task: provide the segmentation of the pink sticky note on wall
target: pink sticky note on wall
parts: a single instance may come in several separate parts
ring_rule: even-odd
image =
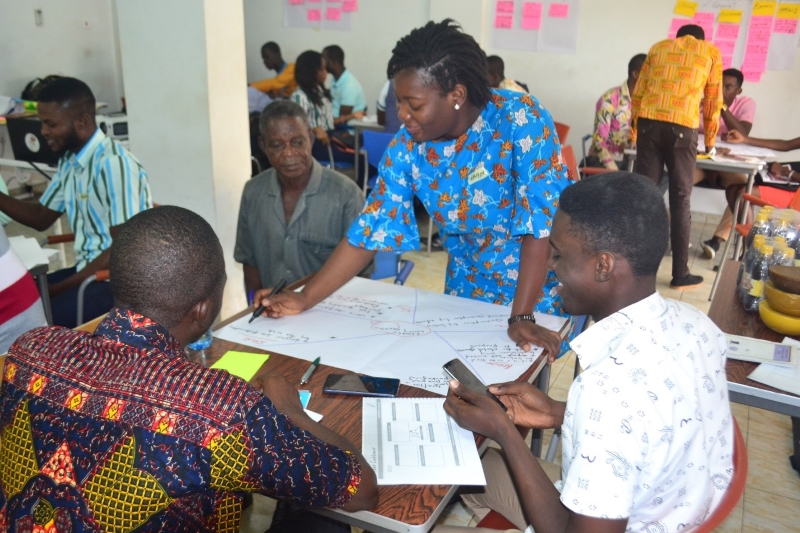
[[[721,40],[719,41],[714,41],[715,46],[720,50],[720,52],[723,56],[728,55],[732,55],[735,47],[736,42],[731,40]]]
[[[522,16],[530,18],[539,17],[540,19],[542,12],[542,2],[523,2],[523,11]]]
[[[321,0],[308,0],[308,3],[321,3]]]
[[[696,12],[692,20],[697,25],[709,23],[713,24],[716,15],[712,12]]]
[[[521,25],[522,29],[529,30],[539,30],[541,27],[541,15],[536,17],[523,17]]]
[[[798,23],[798,19],[789,19],[779,18],[775,20],[773,30],[774,33],[794,34],[797,32]]]
[[[495,18],[494,27],[497,29],[512,29],[513,25],[513,16],[509,15],[505,15],[497,14]]]
[[[495,14],[505,14],[512,15],[514,12],[514,0],[507,0],[505,1],[498,1],[496,4],[496,9]]]
[[[325,13],[325,17],[327,20],[338,21],[341,19],[341,8],[327,7]]]
[[[760,71],[754,71],[742,70],[743,75],[745,81],[752,82],[759,82],[761,78],[762,72]]]
[[[549,7],[548,16],[552,18],[567,18],[569,14],[569,4],[563,3],[551,3]]]
[[[304,4],[304,0],[290,0],[290,4],[293,5],[300,5]]]
[[[343,4],[342,5],[342,11],[345,12],[354,12],[358,10],[358,4],[357,0],[344,0]]]
[[[751,32],[755,30],[771,30],[772,26],[773,17],[769,16],[752,16],[749,25],[749,29]]]
[[[307,12],[307,20],[310,21],[320,21],[321,19],[321,10],[319,9],[309,9]]]
[[[723,69],[727,69],[731,68],[732,60],[732,56],[729,56],[723,55],[722,58]]]
[[[740,26],[737,24],[721,23],[717,26],[716,39],[727,39],[736,40],[738,37]]]

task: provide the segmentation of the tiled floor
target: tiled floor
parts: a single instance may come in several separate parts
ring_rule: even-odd
[[[800,477],[789,465],[787,457],[791,452],[791,423],[789,417],[733,403],[733,410],[747,443],[749,462],[749,472],[744,498],[728,519],[718,530],[726,533],[741,532],[800,532]],[[718,218],[694,213],[692,228],[691,272],[705,277],[703,288],[682,292],[669,289],[671,256],[665,256],[658,275],[658,290],[663,296],[685,301],[707,312],[709,307],[708,297],[713,279],[712,262],[702,257],[699,244],[713,234]],[[414,261],[415,265],[406,285],[438,292],[443,292],[446,255],[442,252],[433,252],[429,258],[424,252],[405,253],[405,258]],[[274,507],[274,500],[256,495],[253,506],[244,513],[241,533],[261,533],[269,527]],[[554,363],[551,373],[550,393],[555,399],[565,400],[573,376],[574,353]],[[459,502],[448,506],[438,522],[453,525],[475,525],[471,515]],[[10,235],[40,235],[12,223],[6,229]],[[545,432],[544,450],[548,445],[552,431]],[[560,448],[554,461],[560,463]]]

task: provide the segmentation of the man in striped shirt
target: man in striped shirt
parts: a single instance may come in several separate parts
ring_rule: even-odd
[[[82,281],[99,270],[108,269],[108,250],[117,227],[139,212],[153,206],[147,176],[139,162],[118,143],[107,137],[95,124],[95,97],[85,82],[72,78],[61,78],[44,87],[39,95],[38,106],[43,135],[54,152],[61,154],[57,172],[38,204],[25,203],[0,193],[0,209],[16,221],[40,231],[47,230],[66,210],[75,239],[76,265],[48,275],[54,324],[69,327],[76,327],[77,291]],[[85,318],[93,318],[109,310],[114,302],[107,282],[89,284],[85,297]]]
[[[32,277],[11,247],[3,226],[0,224],[0,354],[4,354],[12,343],[22,334],[34,328],[47,325],[38,290]]]

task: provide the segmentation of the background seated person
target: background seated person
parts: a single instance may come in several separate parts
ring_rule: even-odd
[[[721,137],[730,131],[738,131],[745,135],[749,134],[752,128],[756,107],[755,100],[746,96],[741,96],[742,90],[743,76],[742,72],[736,69],[731,68],[723,71],[723,105],[720,115],[718,135]],[[726,189],[732,186],[746,184],[748,178],[747,174],[731,172],[703,170],[696,167],[694,181],[695,185],[705,179],[712,187]],[[727,208],[724,213],[711,239],[703,242],[702,247],[704,254],[707,258],[713,259],[720,246],[728,238],[733,220],[731,209]],[[701,115],[699,132],[704,132],[704,122]]]
[[[581,181],[563,190],[550,237],[553,253],[550,264],[559,279],[564,308],[573,315],[591,315],[597,323],[570,342],[584,370],[571,384],[566,403],[555,401],[528,383],[507,383],[488,387],[508,408],[506,414],[490,397],[473,393],[452,380],[444,409],[462,426],[496,441],[503,450],[487,453],[483,462],[488,484],[483,493],[462,495],[463,501],[483,514],[493,507],[522,530],[530,523],[536,532],[664,532],[687,531],[704,520],[719,503],[732,476],[733,428],[725,375],[725,336],[704,313],[686,303],[664,299],[655,291],[657,270],[667,247],[669,228],[663,197],[648,178],[628,173],[612,173]],[[515,425],[528,428],[561,428],[563,441],[560,493],[530,450]]]
[[[251,83],[250,86],[266,94],[272,99],[288,97],[297,87],[294,76],[295,63],[286,63],[282,57],[282,53],[278,44],[274,42],[266,42],[261,49],[261,53],[264,65],[269,70],[274,70],[277,74],[275,77]]]
[[[377,101],[377,120],[379,124],[384,126],[384,131],[388,133],[396,133],[402,125],[402,122],[398,116],[397,102],[393,82],[390,78],[383,87]]]
[[[283,279],[290,283],[319,270],[345,235],[352,222],[358,215],[364,203],[363,193],[352,180],[341,174],[323,167],[312,156],[313,134],[310,127],[307,114],[299,105],[289,101],[276,101],[267,106],[261,115],[259,144],[273,166],[245,184],[240,207],[234,258],[243,265],[246,289],[251,292],[266,287],[273,287]]]
[[[226,279],[222,247],[210,225],[201,216],[179,207],[165,206],[139,213],[121,228],[111,251],[110,267],[115,306],[93,334],[61,328],[41,328],[27,333],[12,346],[5,364],[5,378],[0,399],[3,442],[0,451],[0,474],[3,478],[1,514],[6,524],[26,525],[28,531],[45,516],[55,520],[55,530],[208,532],[238,531],[243,493],[256,492],[299,504],[359,510],[373,508],[377,500],[375,475],[354,444],[313,421],[302,410],[296,389],[280,376],[264,375],[254,381],[261,390],[226,372],[206,369],[187,360],[182,348],[205,333],[220,311]],[[30,379],[47,383],[31,392]]]
[[[527,88],[522,86],[521,84],[510,78],[506,78],[504,72],[504,61],[498,55],[488,56],[487,58],[489,82],[491,87],[498,89],[502,89],[525,93],[528,92]]]
[[[5,354],[12,343],[22,334],[34,328],[47,325],[43,307],[35,281],[12,248],[2,225],[0,225],[0,355]]]
[[[75,327],[78,288],[82,281],[97,271],[108,268],[108,250],[118,226],[139,212],[153,207],[148,179],[144,169],[134,156],[117,142],[107,137],[97,126],[95,120],[95,98],[88,86],[75,78],[62,77],[54,80],[39,92],[38,113],[42,123],[42,134],[53,151],[61,155],[57,172],[37,204],[22,202],[0,193],[0,209],[16,221],[39,231],[47,230],[66,210],[75,239],[76,265],[48,275],[53,321],[56,326]],[[108,282],[90,283],[85,293],[85,318],[94,318],[108,311],[114,305]]]
[[[323,49],[322,54],[325,60],[325,66],[328,72],[333,76],[334,80],[331,86],[333,113],[336,125],[345,124],[352,119],[362,119],[366,112],[367,105],[362,86],[351,72],[344,65],[345,58],[343,49],[336,45],[330,45]]]
[[[646,58],[646,54],[637,54],[628,62],[627,79],[624,83],[605,92],[597,101],[592,140],[586,165],[593,167],[602,167],[613,170],[627,167],[629,157],[625,155],[624,150],[632,147],[631,140],[631,96]]]

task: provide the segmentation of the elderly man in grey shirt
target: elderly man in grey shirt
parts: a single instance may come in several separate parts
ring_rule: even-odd
[[[301,107],[291,101],[275,101],[265,108],[261,115],[259,144],[273,167],[251,179],[244,188],[240,207],[236,243],[234,254],[235,260],[243,264],[246,289],[251,292],[266,287],[273,287],[283,279],[290,283],[319,270],[328,258],[364,205],[364,195],[353,181],[342,174],[322,167],[311,155],[314,138],[309,125],[307,115]]]

